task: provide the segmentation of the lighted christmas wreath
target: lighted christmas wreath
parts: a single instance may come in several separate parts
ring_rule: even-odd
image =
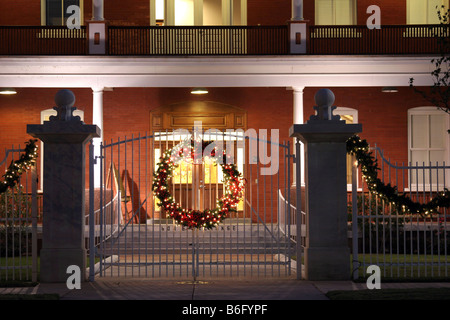
[[[21,174],[35,165],[38,154],[38,148],[36,145],[37,140],[30,139],[27,143],[23,153],[18,160],[12,161],[7,170],[5,174],[3,175],[4,179],[0,185],[0,193],[6,192],[8,188],[12,188],[19,182]]]
[[[358,164],[361,168],[363,178],[367,181],[367,186],[370,192],[377,195],[393,205],[400,212],[411,214],[418,214],[423,216],[427,216],[435,213],[439,213],[439,208],[450,208],[450,192],[446,187],[443,192],[438,192],[436,196],[427,203],[420,203],[414,201],[404,193],[400,195],[397,187],[390,184],[384,184],[381,179],[377,177],[379,169],[377,162],[372,153],[366,140],[361,139],[359,136],[355,135],[347,141],[347,153],[355,156]]]
[[[165,151],[160,159],[157,169],[154,175],[152,189],[155,195],[159,200],[159,206],[165,209],[166,211],[175,222],[190,229],[211,229],[216,227],[220,223],[230,216],[231,212],[237,212],[236,208],[243,195],[245,180],[235,164],[228,164],[226,152],[219,150],[212,141],[202,141],[197,143],[192,140],[187,140],[185,142]],[[176,202],[170,191],[169,181],[173,174],[174,169],[178,167],[180,161],[201,161],[205,156],[210,157],[216,160],[215,165],[219,165],[222,167],[224,180],[224,193],[222,197],[218,199],[216,208],[201,210],[182,208],[178,202]]]

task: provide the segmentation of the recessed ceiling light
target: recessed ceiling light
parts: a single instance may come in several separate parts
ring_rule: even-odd
[[[398,92],[398,89],[395,87],[384,87],[382,90],[383,93],[393,93]]]
[[[17,91],[15,89],[11,88],[3,88],[0,90],[0,94],[7,95],[12,95],[17,93]]]
[[[204,88],[198,87],[196,88],[194,88],[191,92],[191,94],[207,94],[208,92],[208,90]]]

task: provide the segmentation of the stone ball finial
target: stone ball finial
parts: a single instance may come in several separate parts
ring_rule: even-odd
[[[335,100],[335,96],[333,92],[329,89],[324,88],[317,91],[314,98],[317,105],[318,106],[332,106]]]
[[[73,111],[77,109],[73,106],[76,100],[73,91],[66,89],[64,89],[57,92],[54,99],[57,107],[52,108],[57,111],[57,116],[51,116],[49,120],[52,121],[66,121],[64,122],[73,121],[81,121],[80,117],[76,116],[73,116]]]
[[[75,103],[76,99],[74,94],[71,90],[65,89],[61,90],[59,90],[56,94],[54,100],[55,102],[58,107],[72,107]]]

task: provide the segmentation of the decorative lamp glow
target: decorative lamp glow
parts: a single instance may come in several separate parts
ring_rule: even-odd
[[[194,88],[191,92],[191,94],[207,94],[208,92],[208,90],[204,88],[198,87],[196,88]]]
[[[7,95],[12,95],[17,93],[17,91],[13,88],[3,88],[0,90],[0,94]]]

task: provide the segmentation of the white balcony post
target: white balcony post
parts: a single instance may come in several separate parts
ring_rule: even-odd
[[[92,1],[93,13],[93,20],[96,21],[103,21],[104,19],[104,0],[94,0]]]
[[[292,16],[291,20],[294,21],[302,21],[303,19],[303,0],[292,0]]]
[[[304,120],[303,109],[304,111],[303,102],[303,97],[304,87],[292,87],[293,93],[293,124],[303,124]],[[305,186],[304,173],[304,165],[305,161],[304,156],[304,146],[302,142],[300,142],[300,157],[302,165],[300,169],[301,175],[301,186]],[[296,179],[296,169],[294,164],[293,177],[293,185],[295,186],[297,182]],[[297,139],[298,138],[294,138],[294,146]],[[295,148],[294,149],[294,153],[296,153]]]
[[[174,26],[175,24],[175,0],[165,0],[165,6],[164,15],[165,13],[164,22],[165,26]]]
[[[104,137],[103,132],[103,92],[104,88],[93,88],[93,121],[92,119],[93,124],[98,126],[101,131],[100,138],[93,138],[94,150],[94,156],[99,157],[101,154],[101,143]],[[94,168],[94,184],[95,188],[99,188],[101,183],[100,178],[100,166],[98,161]]]
[[[233,1],[229,0],[222,0],[222,25],[229,26],[227,25],[232,25],[233,21],[232,17],[233,9]]]
[[[203,0],[194,0],[194,25],[197,26],[203,26]]]

